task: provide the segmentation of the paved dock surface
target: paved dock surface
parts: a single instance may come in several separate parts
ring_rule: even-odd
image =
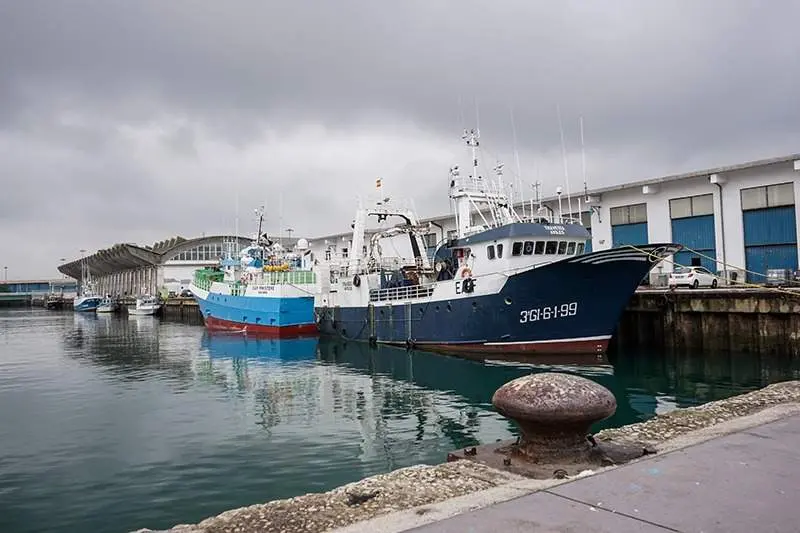
[[[632,532],[779,533],[800,531],[800,416],[793,416],[621,467],[512,500],[410,530],[421,533],[537,532],[624,533]]]

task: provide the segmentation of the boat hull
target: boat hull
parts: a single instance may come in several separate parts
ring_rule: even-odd
[[[206,326],[209,330],[226,331],[235,331],[252,334],[281,337],[289,337],[318,334],[319,329],[314,317],[314,295],[284,297],[278,296],[240,296],[206,291],[195,286],[190,287],[198,304]]]
[[[448,353],[559,354],[604,354],[627,304],[641,281],[661,258],[681,247],[674,245],[647,245],[637,249],[619,248],[572,257],[508,276],[500,289],[489,294],[464,295],[444,300],[428,298],[402,302],[375,302],[371,305],[318,309],[322,332],[338,334],[347,339],[399,345],[412,345],[423,349]],[[482,279],[476,278],[476,288]],[[456,280],[441,283],[460,283]]]
[[[78,296],[73,301],[73,309],[78,312],[92,312],[96,311],[102,302],[102,298],[98,297],[86,296]]]
[[[151,306],[147,306],[135,307],[130,307],[128,310],[128,314],[135,315],[140,315],[144,316],[149,315],[156,315],[160,308],[160,305]]]

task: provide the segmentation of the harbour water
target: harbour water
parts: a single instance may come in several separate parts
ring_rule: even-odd
[[[0,531],[7,533],[54,531],[124,532],[142,527],[165,528],[178,523],[191,523],[234,507],[328,489],[363,477],[414,464],[442,462],[450,450],[514,435],[514,426],[493,411],[490,401],[494,391],[506,381],[528,373],[553,369],[540,359],[524,364],[473,361],[399,349],[313,340],[274,341],[208,334],[201,325],[169,322],[148,316],[101,316],[27,309],[0,309]],[[618,412],[596,428],[624,425],[673,409],[735,395],[773,382],[800,378],[800,361],[782,356],[743,354],[665,354],[649,352],[613,353],[608,359],[555,367],[593,379],[615,392]]]

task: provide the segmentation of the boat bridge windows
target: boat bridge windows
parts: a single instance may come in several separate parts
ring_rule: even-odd
[[[503,251],[504,245],[501,243],[494,245],[489,245],[487,248],[487,256],[489,260],[493,259],[498,258],[498,259],[503,257]]]
[[[514,241],[512,244],[512,256],[516,257],[523,255],[579,255],[583,253],[586,246],[584,242],[568,241]],[[491,250],[489,253],[489,259],[493,259]]]

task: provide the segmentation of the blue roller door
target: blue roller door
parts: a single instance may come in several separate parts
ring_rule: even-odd
[[[624,224],[612,226],[612,243],[614,247],[625,245],[640,245],[648,243],[648,233],[647,222],[641,222],[643,223]]]
[[[716,258],[715,241],[715,226],[714,215],[706,215],[672,219],[672,241],[691,249],[678,252],[674,257],[674,262],[679,265],[688,266],[692,264],[692,258],[699,258],[702,266],[712,272],[718,271],[716,261],[711,258]]]
[[[763,282],[767,269],[798,269],[796,212],[794,205],[744,211],[743,216],[746,269],[762,275],[747,274],[748,281]]]

